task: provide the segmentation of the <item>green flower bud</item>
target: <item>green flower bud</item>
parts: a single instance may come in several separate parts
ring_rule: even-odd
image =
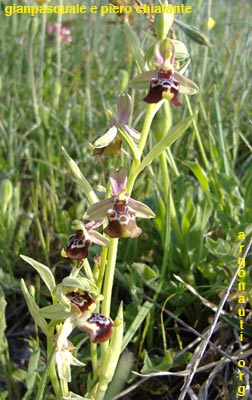
[[[182,21],[175,20],[176,24],[184,31],[184,33],[194,41],[199,44],[204,45],[208,47],[211,47],[211,44],[206,36],[198,29],[192,26],[181,22]]]
[[[174,21],[174,14],[173,12],[171,13],[164,13],[156,14],[155,17],[154,25],[155,29],[155,32],[157,36],[158,40],[166,38],[167,35]],[[164,1],[166,2],[163,3],[165,7],[169,5],[168,4],[167,0]]]

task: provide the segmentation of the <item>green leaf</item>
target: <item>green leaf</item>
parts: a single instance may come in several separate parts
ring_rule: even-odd
[[[84,192],[90,204],[91,204],[95,203],[99,201],[99,199],[96,195],[93,189],[89,183],[80,170],[78,166],[74,160],[69,156],[66,150],[62,146],[62,150],[66,160],[77,182],[80,187]]]
[[[34,341],[33,346],[30,358],[29,360],[28,369],[25,380],[26,382],[27,391],[23,397],[22,400],[29,400],[33,391],[35,384],[37,375],[36,371],[38,367],[40,356],[40,349],[37,344],[35,340]]]
[[[140,71],[144,71],[145,67],[145,63],[143,51],[142,50],[137,36],[132,30],[127,22],[124,25],[124,30],[126,38],[128,44],[131,49],[133,56],[139,67]]]
[[[212,254],[217,257],[217,258],[223,262],[231,262],[235,260],[235,258],[233,250],[230,245],[230,243],[220,238],[216,241],[212,240],[211,238],[207,237],[206,239],[206,243],[207,247],[211,254]]]
[[[141,308],[138,313],[136,317],[130,326],[125,335],[123,339],[122,347],[121,351],[122,351],[126,348],[128,344],[134,336],[137,331],[146,317],[149,312],[153,306],[153,303],[146,301]]]
[[[55,288],[55,282],[54,277],[51,271],[48,267],[43,264],[38,262],[31,258],[24,255],[20,255],[21,258],[32,266],[39,274],[41,278],[44,282],[48,288],[51,294]]]
[[[172,128],[152,149],[146,156],[142,161],[140,165],[137,167],[135,172],[136,174],[137,175],[156,158],[169,146],[181,136],[190,125],[194,118],[190,116]]]
[[[207,176],[206,173],[197,162],[189,161],[185,161],[184,163],[193,173],[198,180],[204,191],[208,194],[209,192],[209,181]]]
[[[0,354],[4,352],[8,347],[8,344],[5,335],[6,324],[5,313],[6,306],[7,304],[5,299],[4,294],[0,286],[0,322],[1,320],[0,329]]]
[[[146,264],[142,263],[133,263],[132,266],[134,268],[144,281],[151,281],[157,278],[158,276],[157,272]]]
[[[141,373],[146,374],[159,371],[166,371],[171,368],[171,367],[173,363],[172,356],[169,350],[166,350],[163,357],[153,356],[155,357],[149,357],[149,356],[146,350],[144,352],[144,364],[142,370],[141,368]]]
[[[40,315],[40,310],[37,304],[32,296],[30,295],[23,279],[21,279],[21,289],[26,301],[29,311],[33,318],[35,322],[41,329],[43,331],[45,335],[49,334],[48,326],[45,319]]]

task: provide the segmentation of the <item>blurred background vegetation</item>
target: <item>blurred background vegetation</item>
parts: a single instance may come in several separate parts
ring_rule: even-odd
[[[175,16],[179,21],[198,28],[210,42],[209,48],[194,40],[178,24],[174,24],[174,37],[185,42],[191,56],[188,76],[200,86],[200,93],[188,99],[180,97],[184,106],[171,110],[174,124],[193,112],[196,120],[183,136],[167,152],[171,193],[167,195],[158,160],[144,171],[135,186],[133,197],[150,205],[157,215],[154,222],[139,221],[144,233],[137,240],[121,239],[114,288],[112,318],[121,300],[124,301],[126,330],[146,299],[155,304],[128,349],[133,355],[132,370],[145,372],[184,369],[192,354],[193,348],[183,351],[197,337],[171,317],[162,313],[162,307],[166,307],[189,326],[201,333],[208,327],[214,312],[174,278],[174,274],[179,275],[197,290],[208,302],[218,303],[235,270],[238,246],[237,233],[244,230],[248,241],[252,228],[252,178],[251,65],[252,39],[251,2],[190,0],[187,4],[193,7],[192,14]],[[120,165],[123,157],[111,158],[93,157],[89,144],[107,130],[106,110],[116,111],[116,96],[127,87],[128,82],[137,72],[136,64],[124,33],[124,16],[89,14],[62,17],[62,23],[70,31],[71,41],[57,41],[54,35],[48,33],[48,23],[56,23],[57,17],[39,15],[36,19],[26,15],[4,16],[4,1],[1,5],[0,66],[0,255],[1,311],[5,310],[3,297],[7,302],[6,323],[0,331],[3,344],[0,350],[2,362],[0,398],[7,399],[7,386],[14,399],[29,398],[26,372],[29,365],[29,355],[36,350],[38,335],[30,317],[20,290],[20,277],[33,289],[40,306],[47,305],[47,295],[36,274],[18,255],[25,254],[53,268],[59,283],[71,266],[59,255],[71,231],[71,221],[76,218],[81,219],[87,203],[85,196],[72,177],[61,149],[63,145],[99,194],[107,183],[109,167]],[[142,382],[130,375],[126,387],[138,382],[140,386],[119,398],[130,399],[176,399],[182,384],[182,378],[157,378]],[[225,308],[230,318],[221,321],[214,338],[224,349],[232,343],[231,355],[237,350],[238,323],[236,317],[236,288]],[[233,365],[225,365],[210,386],[208,399],[222,399],[225,387],[231,394],[229,398],[236,399],[237,393],[233,387],[237,372]],[[129,21],[145,53],[153,43],[154,35],[151,22],[143,15],[133,14]],[[140,130],[144,114],[143,92],[130,91],[135,104],[131,125]],[[248,314],[251,303],[251,261],[248,257],[246,280],[247,284]],[[162,127],[162,112],[156,119],[149,143],[154,144]],[[83,372],[74,375],[73,386],[76,392],[85,391],[81,384]],[[218,353],[209,351],[202,361],[202,365],[221,359]],[[196,392],[206,379],[208,372],[197,375],[193,384]],[[42,351],[38,364],[42,369],[45,362],[42,336],[39,343]],[[248,321],[245,341],[251,341],[251,328]],[[89,257],[91,262],[99,249],[93,246]],[[87,345],[81,349],[84,359],[88,357]],[[160,289],[160,271],[164,272]],[[32,388],[40,384],[38,377]],[[48,389],[48,399],[53,398]],[[81,340],[77,335],[75,343]]]

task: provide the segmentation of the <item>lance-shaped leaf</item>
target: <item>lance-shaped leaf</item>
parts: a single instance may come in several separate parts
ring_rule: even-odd
[[[55,288],[55,282],[54,277],[50,269],[46,266],[41,263],[40,263],[33,259],[24,255],[20,255],[21,258],[32,266],[39,274],[41,278],[44,282],[48,288],[51,294]]]
[[[21,279],[21,289],[23,294],[26,301],[26,303],[30,313],[32,316],[35,322],[41,329],[44,333],[46,335],[50,334],[49,333],[48,326],[45,319],[41,316],[39,307],[38,306],[33,297],[30,295],[23,279]]]
[[[62,146],[62,150],[68,164],[76,180],[79,185],[83,190],[90,204],[94,203],[98,201],[98,199],[94,191],[89,183],[80,170],[76,163],[68,154],[66,150]]]
[[[145,64],[144,55],[140,45],[139,40],[137,36],[132,30],[127,22],[124,25],[124,30],[126,38],[127,41],[129,46],[131,49],[133,56],[137,63],[139,67],[140,71],[143,71],[145,67]]]
[[[182,121],[172,128],[164,137],[164,138],[159,141],[146,156],[142,161],[140,165],[136,168],[136,172],[135,172],[137,175],[156,158],[162,153],[165,148],[169,146],[181,136],[189,126],[191,123],[193,119],[193,117],[189,117]]]

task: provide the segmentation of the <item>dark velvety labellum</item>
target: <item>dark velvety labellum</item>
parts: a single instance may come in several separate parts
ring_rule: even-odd
[[[78,309],[82,312],[86,311],[93,302],[94,304],[94,300],[91,295],[87,292],[81,293],[72,291],[72,292],[67,293],[66,295],[72,304],[78,307]]]
[[[84,259],[88,257],[88,250],[92,243],[90,239],[85,239],[85,237],[82,230],[77,230],[75,234],[71,235],[69,238],[68,244],[66,249],[66,253],[69,258],[73,259],[80,260]]]

